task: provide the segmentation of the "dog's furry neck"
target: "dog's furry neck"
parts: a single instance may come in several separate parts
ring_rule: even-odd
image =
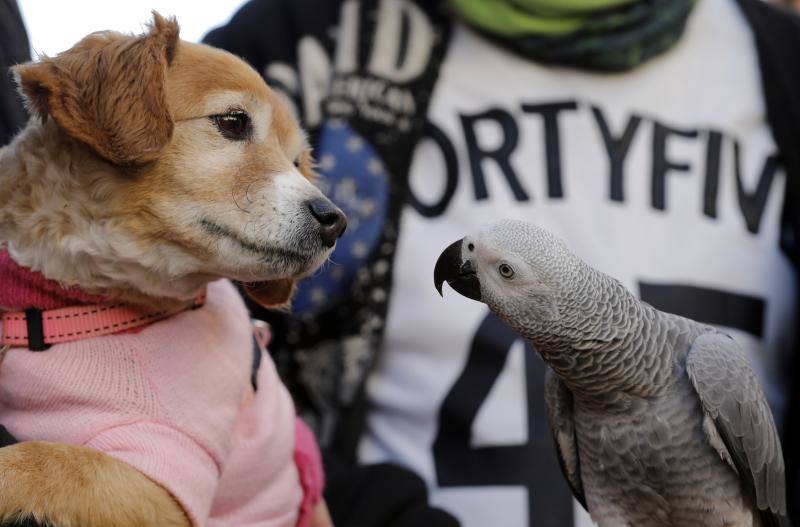
[[[109,212],[120,209],[114,205],[125,199],[125,176],[120,169],[95,156],[88,148],[68,137],[52,122],[42,122],[34,118],[10,145],[0,149],[0,236],[0,247],[5,247],[16,262],[66,286],[80,287],[84,291],[134,303],[166,307],[192,299],[215,277],[181,272],[187,256],[175,258],[168,243],[137,239],[133,236],[125,218],[116,217]]]

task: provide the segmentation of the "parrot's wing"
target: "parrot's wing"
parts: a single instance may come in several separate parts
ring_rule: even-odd
[[[713,426],[705,430],[710,443],[729,464],[736,470],[745,489],[754,498],[766,526],[784,525],[786,510],[784,464],[781,447],[770,409],[754,373],[743,351],[732,338],[720,333],[707,333],[698,337],[691,346],[686,363],[687,373],[701,401],[706,415],[713,420]],[[712,437],[715,430],[719,437]]]
[[[581,480],[578,448],[574,430],[573,403],[573,398],[572,394],[551,369],[547,367],[544,387],[545,405],[558,456],[560,466],[575,497],[588,512]]]

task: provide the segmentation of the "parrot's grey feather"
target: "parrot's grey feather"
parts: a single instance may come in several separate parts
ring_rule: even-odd
[[[751,492],[757,507],[762,511],[761,517],[767,526],[785,525],[786,503],[784,464],[779,440],[766,399],[743,351],[732,338],[720,333],[710,332],[699,336],[692,345],[686,360],[687,372],[707,414],[712,418],[717,431],[726,451],[718,451],[722,458],[732,462],[745,488]],[[712,446],[716,443],[709,438]]]
[[[559,461],[562,471],[575,497],[588,512],[580,474],[580,464],[573,420],[573,398],[571,392],[558,378],[552,370],[548,368],[545,375],[544,393],[545,403],[549,424],[552,432]]]

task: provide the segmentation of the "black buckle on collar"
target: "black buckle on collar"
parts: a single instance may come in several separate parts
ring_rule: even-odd
[[[42,319],[42,309],[30,308],[25,310],[25,314],[28,338],[28,346],[31,351],[43,351],[49,348],[51,346],[45,343]]]
[[[260,368],[262,359],[262,350],[260,345],[255,337],[253,337],[253,358],[251,372],[251,384],[255,392],[258,390],[258,372]]]

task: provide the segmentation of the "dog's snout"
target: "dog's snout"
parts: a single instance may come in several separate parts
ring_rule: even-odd
[[[347,220],[345,214],[327,199],[322,198],[312,200],[308,202],[308,208],[312,215],[318,222],[320,226],[320,235],[324,243],[328,247],[333,247],[337,240],[345,231],[347,224]]]

